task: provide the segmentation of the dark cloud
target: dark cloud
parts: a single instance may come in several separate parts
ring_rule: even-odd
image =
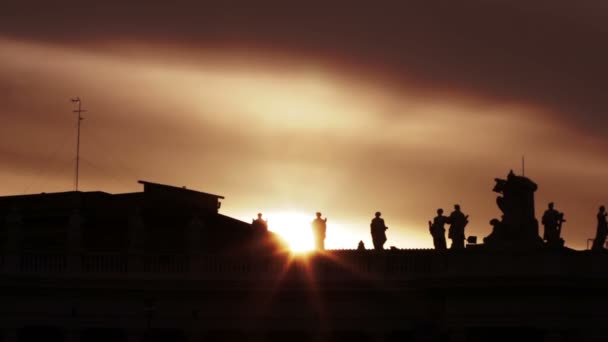
[[[608,47],[604,42],[608,32],[608,6],[602,1],[529,1],[525,2],[468,0],[459,2],[443,1],[375,2],[373,6],[343,2],[302,2],[268,1],[176,2],[161,5],[150,2],[129,2],[107,1],[91,3],[75,2],[13,2],[4,4],[0,16],[0,32],[6,36],[44,41],[94,45],[100,42],[123,40],[137,40],[160,46],[178,46],[190,48],[233,47],[274,50],[288,55],[307,56],[337,66],[372,72],[395,81],[397,85],[435,92],[441,91],[463,96],[474,96],[493,101],[524,103],[546,108],[550,112],[583,128],[599,132],[607,128],[605,115],[607,111]]]

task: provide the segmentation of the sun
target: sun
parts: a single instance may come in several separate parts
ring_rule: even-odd
[[[314,246],[311,223],[314,218],[314,214],[313,216],[298,212],[279,212],[275,213],[270,213],[265,216],[268,221],[268,226],[270,230],[280,235],[287,243],[291,251],[298,253],[303,253],[312,251]]]

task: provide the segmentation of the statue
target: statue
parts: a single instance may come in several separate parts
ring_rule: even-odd
[[[497,240],[501,240],[505,239],[506,236],[504,226],[501,221],[495,218],[491,219],[489,223],[492,227],[492,237]]]
[[[447,217],[443,216],[443,209],[439,208],[437,211],[437,216],[433,220],[433,222],[428,221],[430,234],[432,235],[433,239],[434,246],[436,250],[446,250],[447,246],[445,236],[445,230],[444,226],[447,221]]]
[[[358,244],[357,249],[358,251],[362,251],[366,249],[363,241],[361,239]]]
[[[262,219],[262,213],[257,213],[258,218],[253,220],[252,221],[252,228],[257,232],[266,232],[268,231],[268,227],[267,220]]]
[[[554,209],[554,203],[550,202],[548,205],[548,208],[544,213],[541,221],[544,227],[543,241],[544,239],[548,246],[563,246],[564,240],[560,238],[562,225],[565,220],[563,217],[565,215]]]
[[[374,246],[374,249],[379,250],[383,250],[383,244],[387,241],[386,232],[388,228],[385,224],[384,220],[380,217],[381,213],[376,211],[375,218],[372,220],[370,225],[372,238]]]
[[[496,183],[493,191],[503,195],[498,197],[496,201],[498,206],[503,213],[501,220],[495,219],[491,221],[493,226],[493,232],[483,240],[487,246],[493,248],[519,249],[524,248],[533,248],[542,246],[542,240],[538,234],[538,222],[535,217],[534,200],[534,193],[537,189],[537,185],[528,178],[521,176],[516,176],[511,170],[506,179],[495,179]]]
[[[597,215],[597,222],[598,220],[597,227],[596,236],[593,243],[592,250],[597,251],[603,251],[606,238],[608,234],[608,225],[606,219],[607,214],[604,206],[601,206]]]
[[[449,223],[450,227],[448,233],[448,238],[452,239],[451,249],[464,249],[465,247],[464,240],[465,242],[465,228],[468,223],[468,215],[463,214],[460,209],[460,205],[456,204],[454,206],[454,210],[447,219],[447,223]]]
[[[312,227],[313,235],[315,239],[315,243],[316,249],[321,251],[325,249],[324,245],[324,241],[326,236],[326,226],[327,218],[323,219],[321,217],[322,213],[318,212],[316,214],[316,219],[312,223]]]

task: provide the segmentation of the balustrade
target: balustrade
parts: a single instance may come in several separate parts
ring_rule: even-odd
[[[143,268],[144,272],[165,273],[184,273],[188,271],[189,267],[188,256],[181,254],[165,254],[163,255],[144,255],[144,259]]]
[[[93,273],[123,273],[128,271],[128,258],[126,254],[106,253],[101,253],[99,254],[84,254],[82,257],[82,268],[84,272]]]
[[[29,253],[25,253],[20,256],[19,271],[30,273],[58,273],[65,272],[67,267],[67,255],[63,254],[47,254]]]
[[[514,276],[553,275],[583,273],[601,276],[608,273],[608,264],[596,260],[603,255],[587,255],[589,252],[577,252],[566,255],[548,254],[519,255],[472,253],[434,253],[430,251],[415,251],[358,253],[354,251],[335,251],[332,256],[316,255],[304,257],[294,257],[290,255],[247,257],[194,254],[91,253],[93,252],[75,253],[24,251],[20,253],[0,253],[0,272],[6,273],[49,274],[80,274],[118,276],[127,276],[131,274],[187,275],[191,277],[272,277],[288,272],[292,274],[312,272],[330,280],[345,274],[368,275],[379,275],[390,278],[432,277],[457,275],[462,276],[490,275],[499,276]]]

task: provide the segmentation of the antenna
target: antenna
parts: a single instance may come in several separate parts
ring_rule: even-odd
[[[76,154],[75,177],[74,186],[75,184],[75,191],[78,191],[79,181],[79,170],[80,148],[80,132],[81,122],[84,118],[80,115],[86,111],[81,108],[82,101],[79,97],[71,98],[72,103],[78,103],[78,109],[72,111],[77,114],[77,133]]]
[[[522,176],[525,176],[525,157],[526,156],[522,155]]]

